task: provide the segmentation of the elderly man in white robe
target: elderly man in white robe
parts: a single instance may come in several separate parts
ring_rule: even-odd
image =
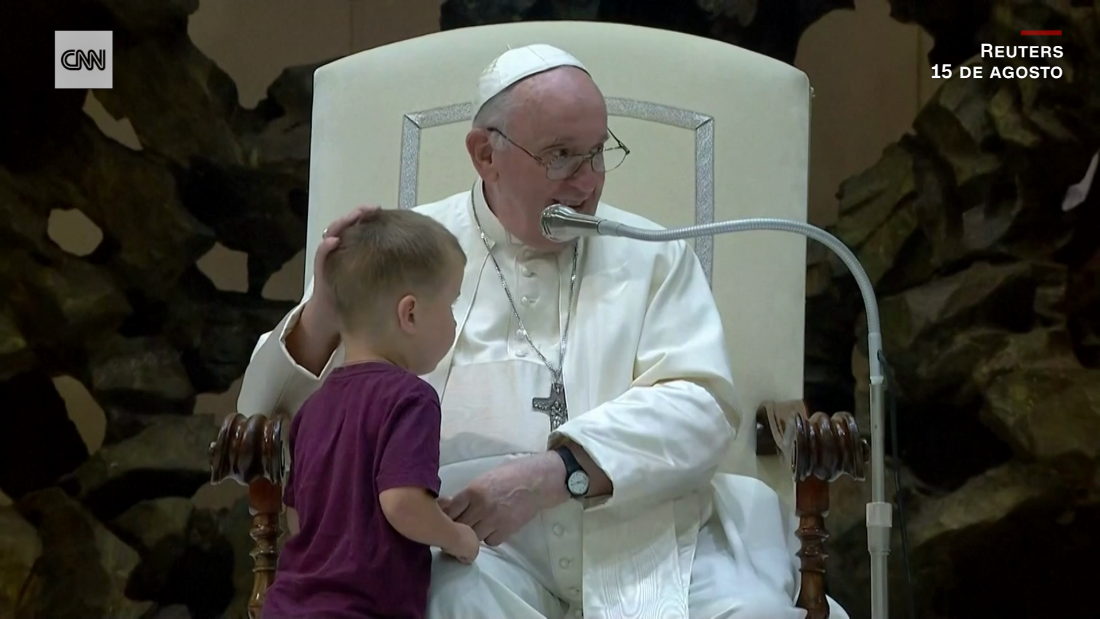
[[[762,504],[754,498],[769,493],[756,479],[715,474],[735,434],[728,420],[739,415],[719,313],[695,254],[687,243],[646,244],[606,236],[559,244],[542,237],[539,218],[544,207],[560,203],[579,211],[653,229],[655,223],[600,202],[606,174],[624,161],[629,151],[610,129],[604,97],[581,62],[557,48],[537,44],[503,53],[480,76],[477,111],[465,143],[477,179],[469,190],[415,209],[438,220],[456,235],[468,256],[461,295],[454,308],[458,334],[452,351],[426,379],[441,394],[441,503],[449,516],[474,528],[485,545],[472,567],[435,555],[428,616],[433,619],[507,618],[798,619],[806,615],[794,605],[798,577],[774,492]],[[330,296],[322,267],[342,228],[377,207],[363,207],[330,224],[316,254],[314,273],[302,303],[260,341],[245,377],[239,404],[242,414],[293,413],[342,358]]]

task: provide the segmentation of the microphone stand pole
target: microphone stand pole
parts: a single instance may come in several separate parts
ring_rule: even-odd
[[[782,219],[756,218],[706,224],[663,230],[645,230],[613,221],[574,215],[582,224],[586,218],[594,227],[586,232],[576,231],[582,235],[618,236],[645,241],[670,241],[750,230],[764,230],[796,233],[820,242],[840,257],[857,282],[863,299],[868,327],[868,352],[870,387],[871,447],[871,501],[866,507],[868,546],[871,562],[871,619],[888,619],[888,591],[887,574],[890,534],[892,523],[892,505],[885,500],[885,484],[883,376],[881,364],[882,342],[878,307],[873,287],[864,269],[852,251],[837,238],[824,230],[807,223]]]

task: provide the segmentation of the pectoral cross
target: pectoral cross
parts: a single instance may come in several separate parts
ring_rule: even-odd
[[[557,430],[567,419],[568,413],[565,395],[564,385],[560,382],[555,380],[551,386],[549,397],[543,398],[536,397],[532,400],[533,409],[547,413],[550,419],[550,425],[551,431]]]

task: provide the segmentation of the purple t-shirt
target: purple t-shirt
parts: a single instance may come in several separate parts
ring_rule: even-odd
[[[304,404],[290,425],[292,465],[282,501],[299,512],[300,533],[287,539],[278,564],[276,578],[266,594],[263,619],[383,619],[419,619],[425,616],[431,569],[431,548],[403,537],[387,522],[378,498],[385,489],[409,486],[425,488],[437,497],[440,488],[439,463],[441,411],[438,396],[429,384],[406,370],[383,363],[364,363],[337,368]]]

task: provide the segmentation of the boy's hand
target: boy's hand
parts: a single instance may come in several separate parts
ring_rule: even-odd
[[[474,561],[479,553],[480,549],[480,541],[477,535],[470,526],[459,523],[454,523],[456,530],[456,538],[453,547],[447,547],[440,549],[445,553],[452,556],[462,563],[468,565]]]

